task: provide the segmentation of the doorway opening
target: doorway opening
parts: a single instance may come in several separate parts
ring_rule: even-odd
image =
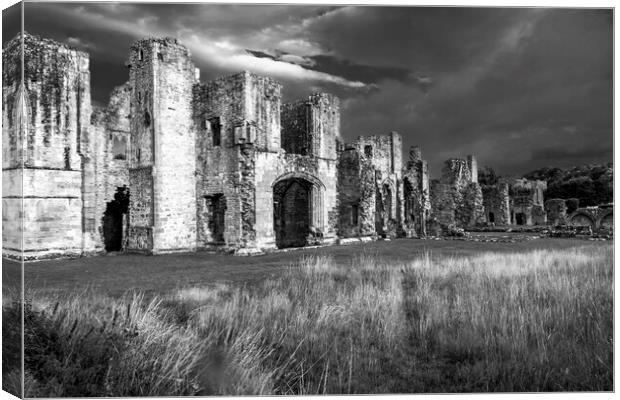
[[[274,230],[276,238],[276,244],[278,248],[305,246],[310,232],[311,204],[311,196],[312,184],[307,180],[296,177],[282,180],[276,183],[273,188],[274,210]]]
[[[107,252],[120,251],[123,247],[123,234],[124,236],[123,216],[127,214],[129,206],[129,189],[125,186],[121,187],[118,187],[113,200],[107,203],[105,212],[102,219],[102,223],[104,242],[104,247]]]

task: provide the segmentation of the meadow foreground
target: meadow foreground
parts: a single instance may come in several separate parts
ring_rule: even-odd
[[[306,257],[279,276],[250,285],[221,284],[177,289],[154,297],[132,292],[115,299],[90,290],[62,299],[49,292],[30,291],[25,308],[25,393],[27,397],[246,394],[385,393],[523,391],[613,391],[613,245],[553,250],[535,250],[523,253],[483,253],[465,256],[427,254],[407,262],[360,255],[344,262],[323,256]],[[5,299],[3,303],[3,322],[18,329],[19,304]],[[16,382],[15,360],[3,359],[4,385]]]

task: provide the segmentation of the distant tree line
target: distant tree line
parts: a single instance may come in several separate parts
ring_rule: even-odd
[[[545,193],[545,199],[561,198],[566,199],[569,213],[578,207],[593,206],[613,202],[613,163],[576,166],[569,169],[563,169],[555,167],[545,167],[527,173],[522,177],[532,180],[547,180],[547,189]],[[486,166],[479,170],[478,177],[479,183],[483,185],[492,185],[497,183],[500,178],[511,178],[497,175],[493,168]]]
[[[550,168],[549,167],[536,170],[524,175],[526,179],[535,179],[546,180],[548,185],[545,195],[546,199],[558,198],[567,199],[579,199],[579,207],[592,206],[613,202],[613,163],[599,164],[577,166],[570,169]]]

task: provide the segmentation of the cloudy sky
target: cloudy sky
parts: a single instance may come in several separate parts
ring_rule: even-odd
[[[245,69],[273,77],[284,84],[284,101],[293,100],[317,91],[330,91],[342,99],[342,132],[347,141],[360,135],[381,134],[394,130],[402,134],[406,151],[410,145],[421,145],[424,156],[430,161],[431,175],[438,177],[443,159],[475,154],[481,165],[491,165],[500,173],[521,174],[542,166],[566,167],[578,164],[612,161],[613,118],[613,19],[612,10],[574,9],[368,7],[338,7],[295,5],[262,6],[233,5],[92,3],[25,3],[25,30],[65,42],[90,53],[93,102],[104,105],[112,88],[128,79],[125,63],[131,41],[148,36],[175,36],[190,49],[204,81]],[[3,40],[15,35],[19,28],[10,12],[4,15]]]

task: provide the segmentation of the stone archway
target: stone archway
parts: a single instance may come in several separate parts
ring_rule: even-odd
[[[588,215],[584,213],[577,213],[571,217],[570,220],[571,224],[575,226],[588,226],[592,228],[593,229],[595,228],[595,224],[592,218]]]
[[[599,228],[604,229],[613,230],[614,223],[613,216],[613,212],[609,212],[601,216],[598,224]]]
[[[300,247],[307,245],[309,236],[321,236],[323,227],[322,214],[322,185],[319,180],[309,175],[301,173],[290,173],[282,176],[273,183],[274,217],[274,230],[277,248]]]

